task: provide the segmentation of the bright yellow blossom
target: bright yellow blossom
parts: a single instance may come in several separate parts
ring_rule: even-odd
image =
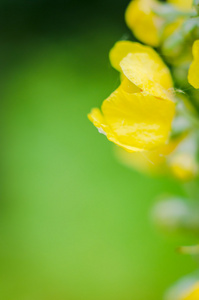
[[[132,0],[126,10],[125,18],[127,25],[133,32],[136,37],[141,41],[149,45],[156,47],[158,46],[160,42],[160,38],[159,34],[158,29],[162,26],[163,22],[162,18],[158,17],[152,10],[152,8],[158,3],[154,0]]]
[[[154,93],[158,93],[161,98],[171,98],[169,90],[173,88],[173,83],[170,71],[156,51],[149,46],[145,46],[139,43],[128,41],[118,41],[110,51],[109,57],[112,65],[115,69],[119,71],[124,75],[123,79],[127,78],[131,84],[133,84],[136,88],[135,92],[138,92],[138,87],[144,92],[154,95],[153,91],[157,88],[156,92]]]
[[[195,88],[198,89],[199,87],[199,40],[196,40],[193,45],[193,61],[190,67],[188,75],[188,80],[191,85]]]
[[[177,18],[171,22],[165,22],[164,18],[157,15],[155,12],[161,4],[156,0],[132,0],[128,6],[126,10],[125,16],[126,24],[134,34],[137,39],[148,45],[155,47],[159,46],[162,42],[177,30],[182,24],[184,18],[182,17]],[[192,0],[169,0],[168,2],[176,7],[180,10],[185,11],[190,10],[192,6]]]
[[[117,43],[110,52],[110,60],[113,66],[121,72],[122,83],[103,103],[101,108],[102,112],[96,108],[92,110],[88,117],[98,129],[100,132],[105,134],[109,140],[122,147],[126,150],[130,152],[149,150],[156,148],[164,144],[168,139],[175,110],[175,105],[169,90],[172,86],[172,80],[168,69],[156,52],[151,48],[140,44],[127,41],[122,41]]]

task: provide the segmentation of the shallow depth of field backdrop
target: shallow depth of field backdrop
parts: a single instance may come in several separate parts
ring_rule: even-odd
[[[176,247],[188,241],[182,236],[175,238],[164,235],[153,226],[150,220],[150,210],[158,194],[178,194],[183,196],[184,192],[174,180],[163,178],[150,179],[122,166],[116,161],[112,152],[112,144],[107,141],[103,135],[99,135],[86,116],[92,107],[98,106],[119,83],[119,75],[111,68],[108,58],[108,51],[118,39],[132,37],[124,22],[124,12],[129,0],[88,1],[0,0],[0,51],[1,151],[0,254],[0,300],[152,300],[161,299],[164,290],[182,276],[194,270],[194,264],[189,256],[183,257],[175,252]]]

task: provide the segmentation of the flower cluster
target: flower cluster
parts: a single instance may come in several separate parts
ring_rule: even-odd
[[[192,181],[193,185],[197,185],[199,170],[199,136],[198,132],[199,126],[199,0],[170,0],[162,2],[155,0],[132,0],[126,10],[125,17],[127,25],[133,34],[133,41],[125,40],[117,42],[110,51],[109,57],[111,65],[120,73],[120,85],[108,98],[103,101],[101,108],[93,108],[88,117],[98,130],[106,136],[108,140],[115,143],[114,152],[119,161],[126,165],[143,173],[157,175],[170,175],[181,181]],[[153,215],[157,222],[170,230],[179,229],[199,235],[199,205],[188,207],[183,200],[174,200],[156,204]],[[166,300],[199,300],[199,275],[192,280],[183,280],[167,293]],[[199,245],[195,248],[186,248],[186,252],[192,254],[199,254]]]
[[[102,108],[102,112],[96,108],[89,114],[89,118],[99,130],[105,134],[109,140],[122,147],[126,150],[132,152],[137,152],[153,149],[165,143],[168,139],[175,110],[175,105],[170,90],[172,87],[172,80],[169,70],[156,52],[152,48],[136,43],[128,41],[122,41],[117,43],[110,52],[110,59],[112,66],[121,73],[121,84],[103,103]]]
[[[133,32],[137,39],[151,46],[156,47],[163,43],[166,38],[167,38],[179,28],[183,21],[186,15],[186,10],[191,10],[192,6],[192,0],[173,0],[167,1],[174,5],[177,10],[181,11],[181,15],[179,12],[177,18],[170,15],[166,20],[162,15],[162,8],[159,2],[155,0],[135,0],[131,1],[126,11],[125,17],[127,25]],[[167,9],[163,13],[171,12]],[[159,15],[157,14],[158,10],[161,11]],[[145,31],[147,27],[147,35]]]
[[[144,173],[159,174],[171,174],[182,180],[192,180],[198,173],[198,164],[196,160],[196,154],[197,150],[195,146],[187,150],[187,142],[193,144],[193,130],[190,120],[197,113],[187,95],[178,94],[173,86],[173,79],[167,66],[160,55],[152,47],[129,41],[120,41],[115,44],[109,55],[111,64],[120,74],[121,84],[103,103],[101,109],[94,108],[88,116],[100,133],[105,134],[108,139],[125,150],[116,149],[115,152],[120,161]],[[154,0],[132,0],[127,9],[125,16],[127,24],[137,38],[149,45],[156,46],[160,45],[160,37],[162,38],[162,42],[171,38],[176,31],[178,32],[183,19],[188,23],[186,10],[191,8],[191,1],[178,1],[170,0],[166,6]],[[199,59],[199,41],[196,40],[193,46],[193,53],[194,59],[189,69],[188,80],[186,74],[184,80],[186,86],[188,82],[195,88],[199,88],[199,73],[198,69]],[[187,51],[178,55],[183,58],[179,63],[173,62],[172,71],[176,82],[175,74],[183,73],[178,70],[184,62],[184,57],[191,57],[191,51]],[[194,27],[189,26],[191,33]],[[181,131],[176,135],[176,129]],[[147,33],[143,29],[147,27]],[[160,10],[159,15],[155,12]],[[171,15],[168,21],[168,14]],[[173,50],[175,53],[175,44]]]

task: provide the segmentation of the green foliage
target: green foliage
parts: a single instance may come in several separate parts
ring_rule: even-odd
[[[66,300],[73,299],[109,299],[128,300],[135,297],[140,300],[160,298],[167,286],[186,273],[192,271],[194,267],[189,257],[185,258],[178,255],[174,250],[180,243],[189,241],[178,236],[177,240],[162,239],[149,224],[149,212],[154,198],[161,193],[185,195],[177,182],[166,179],[148,179],[118,165],[113,156],[111,146],[102,135],[100,138],[85,117],[94,99],[99,99],[99,104],[117,83],[117,76],[109,66],[107,53],[117,36],[118,30],[100,28],[92,41],[93,31],[88,32],[83,38],[79,37],[57,43],[37,43],[37,47],[26,49],[27,55],[20,58],[4,80],[4,105],[0,115],[3,122],[4,151],[3,167],[5,171],[2,181],[4,185],[1,210],[1,242],[0,256],[1,270],[0,297],[5,300],[35,299],[39,300],[48,299]]]

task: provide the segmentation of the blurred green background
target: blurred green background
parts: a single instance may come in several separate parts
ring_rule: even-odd
[[[128,2],[123,0],[84,1],[0,0],[0,62],[1,66],[0,81],[2,137],[0,231],[0,299],[5,300],[107,300],[152,300],[161,299],[165,289],[180,277],[194,270],[196,266],[190,257],[177,254],[175,248],[183,243],[189,242],[183,237],[172,237],[164,236],[153,227],[150,220],[150,211],[158,195],[162,194],[187,196],[184,191],[177,182],[164,178],[151,179],[138,174],[122,166],[115,160],[110,142],[94,128],[86,116],[92,107],[98,106],[119,84],[119,76],[111,67],[108,60],[108,51],[118,39],[132,37],[124,24],[123,15]]]

